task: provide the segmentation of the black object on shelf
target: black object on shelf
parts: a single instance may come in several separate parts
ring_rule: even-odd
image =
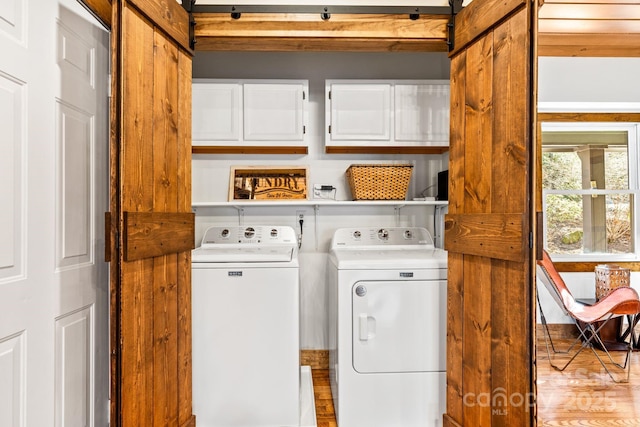
[[[437,177],[437,195],[436,200],[448,200],[448,170],[438,172]]]

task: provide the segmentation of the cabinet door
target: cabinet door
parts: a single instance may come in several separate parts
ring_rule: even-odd
[[[238,83],[198,83],[194,82],[192,86],[192,137],[193,145],[218,145],[222,142],[233,144],[240,142],[241,138],[242,110],[242,86]]]
[[[395,96],[394,100],[395,108],[395,141],[400,145],[413,145],[418,144],[423,145],[448,146],[449,134],[449,84],[396,84],[395,89]]]
[[[330,99],[326,101],[330,105],[329,120],[329,138],[326,145],[341,145],[340,142],[349,141],[351,145],[357,145],[357,140],[365,144],[370,141],[382,141],[386,144],[390,141],[391,133],[391,85],[374,83],[370,84],[339,84],[330,84]]]
[[[304,102],[305,92],[303,84],[253,83],[246,83],[244,87],[244,141],[304,141]]]

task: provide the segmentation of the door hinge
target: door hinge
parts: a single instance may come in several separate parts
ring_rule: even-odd
[[[333,93],[330,91],[328,93],[328,99],[331,100],[332,98],[331,94]]]
[[[305,100],[306,100],[306,93],[304,90],[302,93],[302,99]]]
[[[328,133],[331,134],[331,125],[329,125],[328,128]]]
[[[530,232],[529,235],[529,248],[532,249],[533,249],[533,232]]]

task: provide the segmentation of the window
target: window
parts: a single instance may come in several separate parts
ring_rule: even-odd
[[[638,259],[640,250],[635,243],[639,217],[635,201],[639,193],[638,180],[638,133],[639,123],[542,123],[542,177],[544,224],[544,246],[551,253],[566,258],[592,256],[600,260],[625,260]]]

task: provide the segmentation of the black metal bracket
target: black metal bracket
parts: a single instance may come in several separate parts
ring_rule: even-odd
[[[182,7],[188,12],[189,16],[189,42],[191,50],[195,50],[195,46],[197,42],[195,38],[195,30],[196,22],[193,14],[195,7],[196,0],[182,0]]]
[[[455,19],[456,15],[462,8],[463,0],[449,0],[450,12],[450,19],[447,25],[447,44],[449,52],[453,51],[455,44]]]

